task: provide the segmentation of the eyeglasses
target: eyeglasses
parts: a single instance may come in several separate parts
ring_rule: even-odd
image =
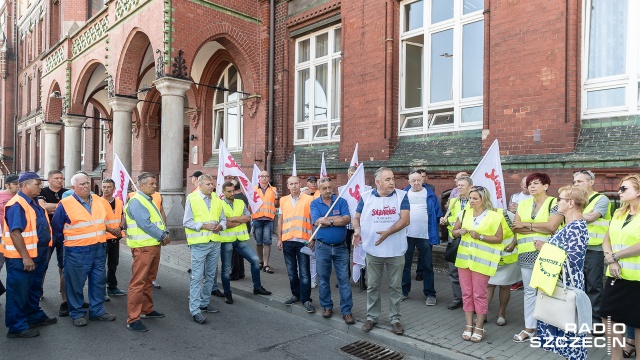
[[[564,198],[558,197],[558,202],[560,201],[564,201],[569,202],[571,199]]]
[[[587,175],[592,181],[594,178],[594,176],[592,172],[588,170],[580,170],[579,173],[582,174]]]
[[[259,178],[269,178],[269,175],[259,175]]]
[[[618,192],[623,193],[629,188],[625,186],[620,186],[618,190]]]

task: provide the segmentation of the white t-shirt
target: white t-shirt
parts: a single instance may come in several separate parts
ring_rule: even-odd
[[[428,211],[426,201],[427,197],[427,193],[426,189],[422,188],[421,191],[415,192],[410,189],[407,193],[410,204],[410,224],[407,228],[407,236],[417,238],[428,239]]]

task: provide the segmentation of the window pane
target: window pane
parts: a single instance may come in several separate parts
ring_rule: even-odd
[[[484,4],[484,0],[464,0],[463,7],[463,14],[467,14],[478,11],[483,10]]]
[[[463,27],[463,47],[462,70],[462,97],[465,98],[483,95],[483,73],[484,25],[484,21],[480,21],[468,24]]]
[[[433,102],[452,100],[453,49],[453,29],[448,30],[436,33],[431,36],[431,65],[430,88],[430,101]]]
[[[342,51],[341,50],[341,40],[342,42],[341,35],[341,28],[336,28],[334,34],[334,53]]]
[[[430,114],[430,122],[429,127],[433,126],[442,125],[450,125],[454,123],[454,114],[449,112],[450,113],[444,113]]]
[[[340,118],[341,94],[341,59],[337,58],[332,60],[332,84],[331,119],[336,119]]]
[[[405,17],[404,32],[409,31],[423,27],[423,1],[418,1],[413,3],[405,5],[404,9],[405,11]]]
[[[309,129],[307,128],[296,129],[296,138],[299,140],[308,140],[309,136]]]
[[[314,114],[314,120],[327,119],[327,107],[328,109],[326,90],[327,92],[328,68],[328,64],[323,64],[315,66],[315,76],[316,74],[314,93],[314,105],[315,109]]]
[[[222,137],[223,132],[224,128],[223,129],[224,119],[224,110],[216,110],[214,113],[214,128],[213,147],[214,149],[218,149],[220,140]]]
[[[216,90],[214,104],[222,104],[224,103],[224,99],[225,91],[221,90]],[[223,76],[220,81],[217,85],[219,88],[223,88],[225,87],[224,76]]]
[[[230,91],[229,90],[228,95],[227,102],[236,101],[238,98],[238,92],[237,94],[238,86],[238,76],[237,69],[233,66],[231,66],[228,70],[228,87],[227,87]]]
[[[340,136],[340,123],[338,122],[336,122],[331,124],[331,130],[332,138],[336,138]]]
[[[405,101],[404,108],[413,108],[422,106],[422,47],[410,44],[406,44],[405,51],[405,68],[404,75],[405,85],[404,89],[405,93]]]
[[[310,69],[305,69],[298,72],[297,97],[297,115],[296,122],[302,122],[309,120],[310,84]]]
[[[233,106],[228,108],[227,113],[227,131],[225,139],[225,142],[228,148],[233,149],[240,148],[239,138],[240,130],[240,118],[238,115],[238,106]]]
[[[315,58],[320,58],[318,57],[326,56],[328,53],[328,33],[323,33],[323,34],[316,36],[315,43]]]
[[[620,74],[624,74],[626,70],[627,16],[628,7],[627,0],[619,0],[615,1],[607,0],[592,0],[591,9],[591,22],[589,32],[589,56],[588,75],[589,79]]]
[[[413,114],[411,115],[407,115],[404,121],[404,123],[402,127],[404,129],[422,129],[423,127],[423,116],[421,115],[417,115]]]
[[[307,40],[301,41],[298,44],[298,63],[309,61],[310,57],[310,39],[305,39]]]
[[[461,111],[461,119],[462,123],[481,122],[483,118],[483,106],[476,106],[478,107],[463,108]]]
[[[324,138],[328,137],[328,131],[327,124],[323,124],[321,125],[314,125],[313,127],[314,139],[320,138]]]
[[[432,0],[431,15],[431,23],[433,24],[449,19],[453,18],[454,6],[454,0]]]
[[[587,108],[590,109],[607,108],[605,107],[624,106],[625,104],[625,87],[621,87],[617,88],[603,90],[591,91],[587,93]]]

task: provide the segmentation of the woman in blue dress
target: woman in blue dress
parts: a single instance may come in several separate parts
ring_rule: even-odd
[[[568,279],[564,279],[565,285],[574,287],[585,291],[585,282],[583,274],[583,267],[589,238],[586,223],[582,215],[583,209],[588,203],[588,195],[584,189],[570,186],[566,186],[559,189],[558,206],[558,211],[564,215],[566,225],[549,239],[549,243],[565,250],[567,254],[567,259],[563,266]],[[540,339],[542,345],[550,344],[550,346],[543,346],[544,350],[551,351],[568,359],[587,359],[587,348],[579,347],[570,346],[576,337],[585,337],[586,333],[578,334],[565,331],[542,321],[537,321],[537,335]],[[536,241],[536,249],[540,250],[544,242]],[[553,341],[547,341],[552,337]]]

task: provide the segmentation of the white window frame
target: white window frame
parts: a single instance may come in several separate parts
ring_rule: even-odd
[[[468,14],[463,14],[463,8],[464,0],[454,0],[454,9],[453,18],[439,22],[435,24],[430,24],[431,14],[431,0],[406,0],[400,3],[400,42],[399,101],[399,136],[436,133],[476,129],[482,129],[483,121],[467,123],[462,123],[462,109],[483,106],[483,95],[474,97],[462,98],[462,56],[454,56],[463,53],[463,30],[465,25],[484,20],[483,8]],[[453,29],[452,84],[452,100],[430,103],[431,35],[440,32]],[[412,108],[405,108],[405,78],[407,78],[406,69],[405,47],[407,43],[415,45],[421,45],[423,49],[422,60],[422,107]],[[405,6],[419,1],[423,1],[423,27],[404,32],[405,16]],[[449,124],[429,126],[431,118],[443,112],[453,112],[454,118],[454,124]],[[422,114],[423,122],[423,127],[405,128],[405,119],[418,117]],[[423,34],[423,44],[416,43],[409,40]]]
[[[229,91],[216,90],[213,97],[212,124],[212,153],[215,154],[219,153],[219,143],[216,139],[217,122],[216,115],[217,111],[222,111],[223,115],[223,133],[220,138],[225,142],[225,144],[230,151],[241,151],[243,142],[243,93],[237,92],[237,100],[228,101]],[[228,119],[228,110],[235,107],[238,108],[239,123],[238,138],[237,140],[238,146],[229,146],[228,135],[229,126]],[[217,78],[216,87],[220,83],[220,79],[224,78],[223,88],[229,89],[229,70],[232,66],[236,69],[238,82],[236,91],[242,91],[242,78],[238,68],[235,64],[229,64],[224,70],[218,79]],[[222,91],[223,93],[224,99],[222,104],[215,104],[216,95],[218,91]]]
[[[102,164],[106,163],[106,143],[107,141],[106,136],[107,130],[105,125],[103,121],[100,121],[99,136],[99,157],[98,161],[101,165]]]
[[[84,168],[85,161],[86,143],[87,129],[84,124],[82,127],[81,138],[82,136],[81,145],[81,166],[83,170]]]
[[[340,140],[340,135],[335,133],[341,131],[341,121],[340,114],[342,103],[341,89],[342,73],[342,44],[340,44],[340,51],[335,52],[335,33],[337,29],[341,29],[341,25],[334,25],[296,39],[295,46],[294,105],[294,144],[313,144],[337,142]],[[326,119],[315,120],[315,112],[310,109],[315,109],[315,86],[310,87],[309,100],[309,119],[305,121],[298,121],[299,113],[299,72],[303,70],[309,70],[309,78],[315,85],[316,73],[316,66],[327,64],[327,89],[326,94],[327,102]],[[316,37],[325,33],[328,33],[328,54],[322,57],[316,58]],[[310,53],[308,61],[299,63],[299,43],[309,40]],[[326,124],[327,136],[321,137],[314,139],[313,127],[319,125]],[[339,83],[336,87],[337,93],[337,98],[333,95],[334,87],[334,68],[332,62],[338,58],[338,65],[337,67],[338,75],[337,79]],[[298,139],[297,134],[299,129],[307,129],[309,138],[307,139]],[[338,118],[331,118],[334,111],[334,106],[338,106],[337,112]],[[335,97],[339,105],[332,104]],[[337,125],[336,129],[332,129],[332,125]]]
[[[640,114],[639,85],[640,87],[640,43],[636,34],[640,33],[640,6],[637,1],[628,0],[627,21],[626,66],[626,73],[612,76],[588,79],[589,63],[589,41],[591,18],[591,0],[583,0],[582,27],[582,52],[581,71],[582,77],[581,100],[581,109],[582,119],[588,119],[635,115]],[[625,91],[625,104],[621,106],[605,107],[594,109],[588,109],[587,99],[588,93],[592,91],[613,89],[622,87]]]

